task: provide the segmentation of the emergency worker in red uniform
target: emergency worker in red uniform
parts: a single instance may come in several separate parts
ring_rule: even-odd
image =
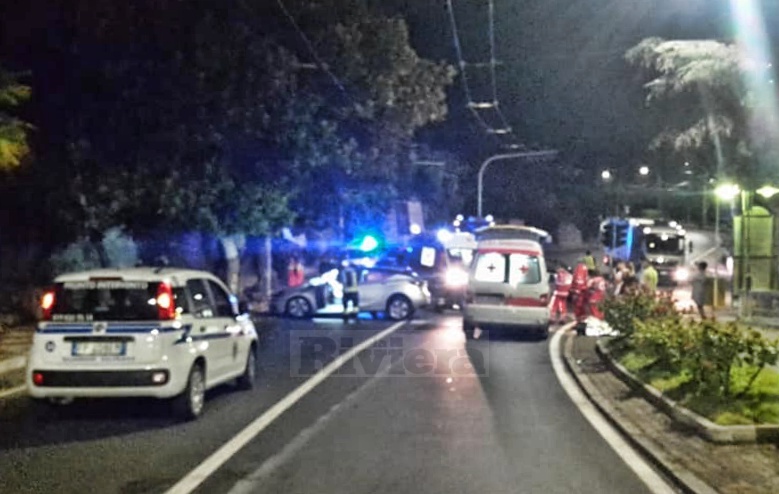
[[[568,298],[570,293],[573,277],[561,264],[557,270],[555,278],[555,287],[551,312],[550,317],[556,324],[561,324],[567,316],[567,310]]]
[[[590,271],[589,274],[590,277],[587,285],[589,312],[595,318],[602,320],[604,319],[604,315],[599,305],[605,298],[606,295],[607,285],[605,278],[596,271]]]
[[[588,314],[588,292],[587,288],[588,282],[588,273],[587,266],[583,263],[578,263],[574,270],[571,288],[571,293],[573,297],[574,311],[574,315],[578,324],[577,331],[579,326],[583,326]]]

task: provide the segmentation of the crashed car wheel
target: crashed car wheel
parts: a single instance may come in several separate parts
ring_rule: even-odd
[[[286,305],[286,313],[289,317],[298,318],[302,318],[309,317],[312,313],[312,308],[310,302],[306,298],[298,296],[289,300]]]
[[[409,319],[413,316],[414,310],[413,304],[406,296],[400,295],[394,295],[388,300],[386,311],[389,318],[393,320],[400,320]]]

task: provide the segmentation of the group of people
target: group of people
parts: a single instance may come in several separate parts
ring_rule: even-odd
[[[647,259],[642,262],[641,276],[639,277],[632,262],[618,262],[614,268],[611,285],[599,271],[594,257],[589,249],[575,267],[572,274],[562,263],[558,266],[555,277],[555,288],[553,296],[550,316],[553,323],[561,323],[568,317],[568,308],[569,302],[573,307],[574,317],[577,322],[582,323],[590,316],[600,319],[604,318],[600,305],[609,294],[614,295],[633,293],[642,288],[652,294],[657,290],[658,280],[658,272]]]
[[[555,288],[552,300],[551,313],[551,322],[560,324],[568,317],[568,304],[572,304],[576,322],[583,323],[589,315],[603,320],[603,314],[599,305],[608,295],[617,296],[624,294],[632,294],[642,291],[652,294],[657,292],[659,277],[658,272],[648,259],[642,260],[640,273],[636,272],[633,262],[618,261],[614,267],[611,283],[607,283],[605,278],[600,274],[593,256],[588,249],[571,274],[563,264],[558,265],[555,277]],[[692,291],[692,300],[701,319],[706,319],[705,306],[707,299],[707,274],[708,264],[704,261],[696,263],[697,270],[690,279]]]
[[[573,305],[576,322],[582,322],[590,314],[596,317],[603,318],[599,305],[606,296],[606,281],[596,269],[590,269],[584,260],[575,267],[573,273],[569,272],[564,265],[559,265],[555,277],[555,288],[552,300],[551,315],[552,322],[561,323],[568,317],[568,303]]]

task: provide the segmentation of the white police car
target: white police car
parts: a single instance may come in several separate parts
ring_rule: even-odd
[[[237,300],[219,279],[206,272],[165,267],[157,268],[104,269],[62,275],[56,278],[52,289],[44,294],[41,301],[43,316],[35,334],[29,360],[26,379],[29,392],[33,398],[61,402],[83,397],[141,397],[172,398],[176,411],[187,419],[197,418],[202,412],[206,390],[236,378],[243,389],[254,387],[258,342],[256,330],[249,316],[239,312]]]

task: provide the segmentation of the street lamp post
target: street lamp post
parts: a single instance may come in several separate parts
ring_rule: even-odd
[[[518,158],[530,158],[549,157],[557,154],[557,150],[548,150],[546,151],[518,152],[494,155],[486,159],[481,166],[478,173],[477,198],[477,215],[480,219],[482,216],[483,179],[484,173],[488,165],[496,161]]]
[[[617,188],[613,184],[613,179],[614,177],[612,173],[608,168],[601,171],[600,176],[605,188],[604,197],[605,195],[607,208],[611,210],[610,192],[613,192],[614,208],[614,216],[620,216],[620,199]]]
[[[723,199],[731,202],[736,196],[740,194],[740,189],[737,185],[731,184],[722,184],[715,188],[716,205],[715,212],[715,240],[718,255],[715,261],[715,274],[713,288],[714,291],[712,305],[715,310],[717,307],[718,288],[719,278],[719,260],[721,256],[719,255],[720,235],[720,204],[719,199]]]

